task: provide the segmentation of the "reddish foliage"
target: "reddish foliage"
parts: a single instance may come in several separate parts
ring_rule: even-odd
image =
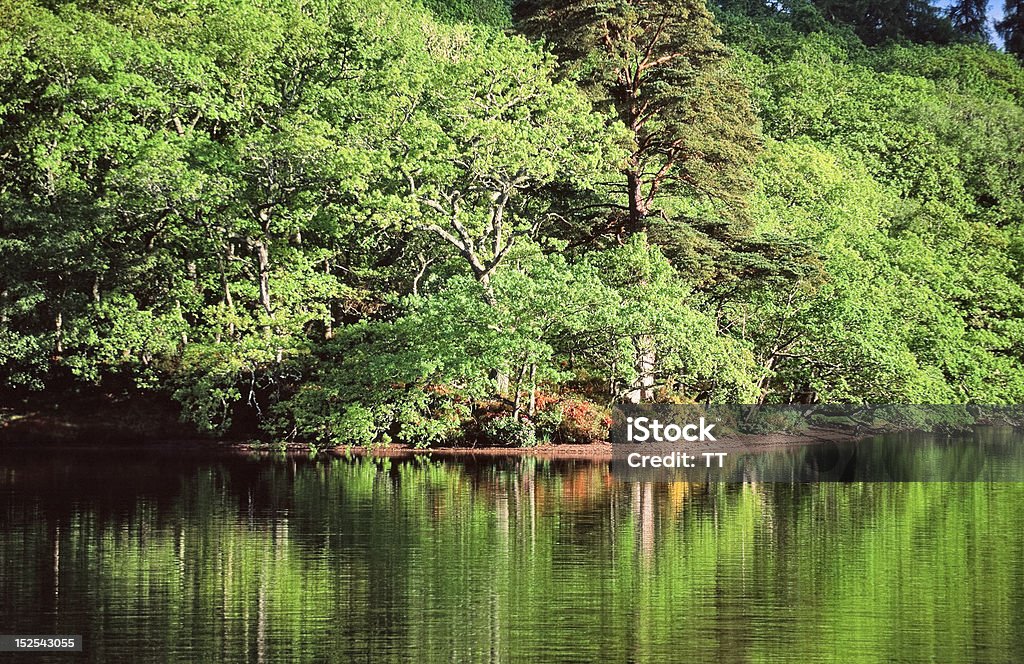
[[[559,399],[558,395],[546,393],[538,390],[535,397],[537,409],[541,411],[546,410],[551,406],[558,403]]]
[[[591,442],[597,440],[604,440],[607,436],[608,428],[611,423],[611,418],[606,410],[586,400],[569,398],[561,401],[564,432],[571,442]]]

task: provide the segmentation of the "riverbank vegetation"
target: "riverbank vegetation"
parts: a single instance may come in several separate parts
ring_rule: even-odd
[[[615,401],[774,403],[804,402],[1018,404],[1024,402],[1024,76],[1019,12],[1008,11],[999,28],[1009,54],[985,43],[976,3],[948,14],[918,2],[869,21],[856,3],[579,0],[575,2],[356,0],[193,0],[183,3],[0,0],[0,370],[5,400],[71,399],[85,391],[174,398],[197,429],[329,444],[400,442],[426,447],[471,437],[502,444],[603,438]]]

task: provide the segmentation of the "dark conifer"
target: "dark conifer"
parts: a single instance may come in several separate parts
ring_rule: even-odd
[[[627,233],[647,231],[664,195],[683,195],[707,198],[735,214],[749,185],[745,170],[756,154],[760,136],[747,91],[726,69],[731,54],[718,39],[719,31],[704,0],[575,0],[531,0],[518,4],[515,14],[521,28],[531,35],[546,37],[570,74],[589,90],[599,107],[610,105],[632,136],[631,154],[622,171],[622,180],[616,184],[627,208],[621,229]]]
[[[1004,41],[1006,51],[1015,55],[1020,59],[1024,61],[1024,0],[1005,0],[1004,18],[996,26],[997,32]]]
[[[955,28],[964,35],[973,38],[983,40],[987,40],[987,29],[986,25],[987,19],[987,0],[958,0],[950,7],[948,15]]]

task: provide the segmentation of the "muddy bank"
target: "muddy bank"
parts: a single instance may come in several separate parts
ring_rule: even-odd
[[[57,448],[96,449],[129,448],[137,450],[260,454],[279,453],[308,455],[311,449],[305,444],[279,444],[205,438],[180,421],[175,404],[149,400],[119,400],[94,398],[70,404],[36,405],[32,408],[0,407],[0,448]],[[343,446],[321,450],[323,454],[334,457],[363,456],[398,458],[425,456],[436,458],[457,457],[492,458],[531,457],[545,459],[579,459],[608,462],[612,456],[612,446],[609,442],[596,441],[588,444],[548,444],[527,448],[511,448],[467,445],[420,449],[405,445],[370,448]],[[848,441],[859,437],[845,429],[813,428],[799,433],[747,434],[724,436],[700,449],[728,452],[758,452],[820,443]]]
[[[506,458],[511,457],[530,457],[555,460],[560,459],[580,459],[598,461],[610,461],[612,457],[612,443],[596,441],[588,444],[548,444],[527,448],[479,447],[450,447],[419,449],[403,445],[391,445],[387,447],[369,449],[340,447],[329,449],[327,453],[334,456],[373,456],[395,458],[408,458],[419,455],[439,458],[452,457]],[[740,434],[720,437],[717,442],[692,445],[691,449],[734,453],[739,452],[763,452],[827,442],[842,442],[854,440],[863,436],[842,430],[823,428],[811,428],[801,433]]]

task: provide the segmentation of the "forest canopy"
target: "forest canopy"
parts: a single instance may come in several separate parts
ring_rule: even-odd
[[[925,4],[829,2],[530,0],[509,6],[500,0],[219,0],[99,2],[0,0],[0,387],[6,400],[89,391],[174,397],[187,421],[212,434],[238,431],[322,445],[397,441],[422,446],[478,437],[504,444],[600,439],[612,403],[1024,403],[1024,72],[1020,8],[1009,5],[998,28],[1008,53],[988,45],[984,5],[957,5],[947,13]]]

